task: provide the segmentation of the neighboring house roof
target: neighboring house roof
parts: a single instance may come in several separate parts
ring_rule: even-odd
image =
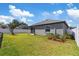
[[[69,27],[65,21],[57,20],[46,19],[46,20],[39,22],[33,25],[30,26],[34,26],[43,25],[49,24],[60,23],[65,23],[67,27]]]
[[[71,29],[77,28],[75,27],[68,27]]]

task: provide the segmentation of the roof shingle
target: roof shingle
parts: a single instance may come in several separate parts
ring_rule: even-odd
[[[65,21],[57,20],[46,19],[46,20],[39,22],[31,26],[41,25],[46,24],[56,23],[63,22]]]

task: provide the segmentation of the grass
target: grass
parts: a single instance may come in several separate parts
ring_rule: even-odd
[[[3,43],[2,44],[2,48],[0,50],[0,55],[3,56],[79,56],[79,49],[76,45],[75,41],[73,40],[66,39],[68,40],[64,43],[58,42],[52,40],[48,40],[46,36],[39,36],[37,35],[33,36],[35,35],[26,34],[22,33],[24,34],[17,34],[13,36],[13,35],[8,34],[4,34]]]

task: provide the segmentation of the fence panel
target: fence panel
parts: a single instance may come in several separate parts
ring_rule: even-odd
[[[26,29],[14,29],[14,33],[27,33],[28,30]],[[1,32],[5,33],[10,34],[10,33],[9,29],[4,29],[0,28],[0,32]]]
[[[78,48],[79,46],[79,26],[77,26],[77,28],[71,30],[75,33],[74,34],[75,40],[77,44]]]

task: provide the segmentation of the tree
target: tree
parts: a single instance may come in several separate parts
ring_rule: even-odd
[[[28,27],[28,25],[26,23],[22,22],[20,22],[20,26],[19,24],[18,28],[23,29],[27,29]]]
[[[4,28],[8,28],[8,27],[5,23],[4,25],[1,25],[1,28],[6,29]]]
[[[15,19],[10,23],[8,24],[9,28],[10,31],[13,36],[14,34],[14,32],[13,32],[16,27],[20,25],[20,22]]]
[[[3,25],[5,23],[1,22],[0,21],[0,25]]]
[[[0,22],[0,28],[4,28],[2,29],[8,28],[7,24],[5,24],[2,22]]]

